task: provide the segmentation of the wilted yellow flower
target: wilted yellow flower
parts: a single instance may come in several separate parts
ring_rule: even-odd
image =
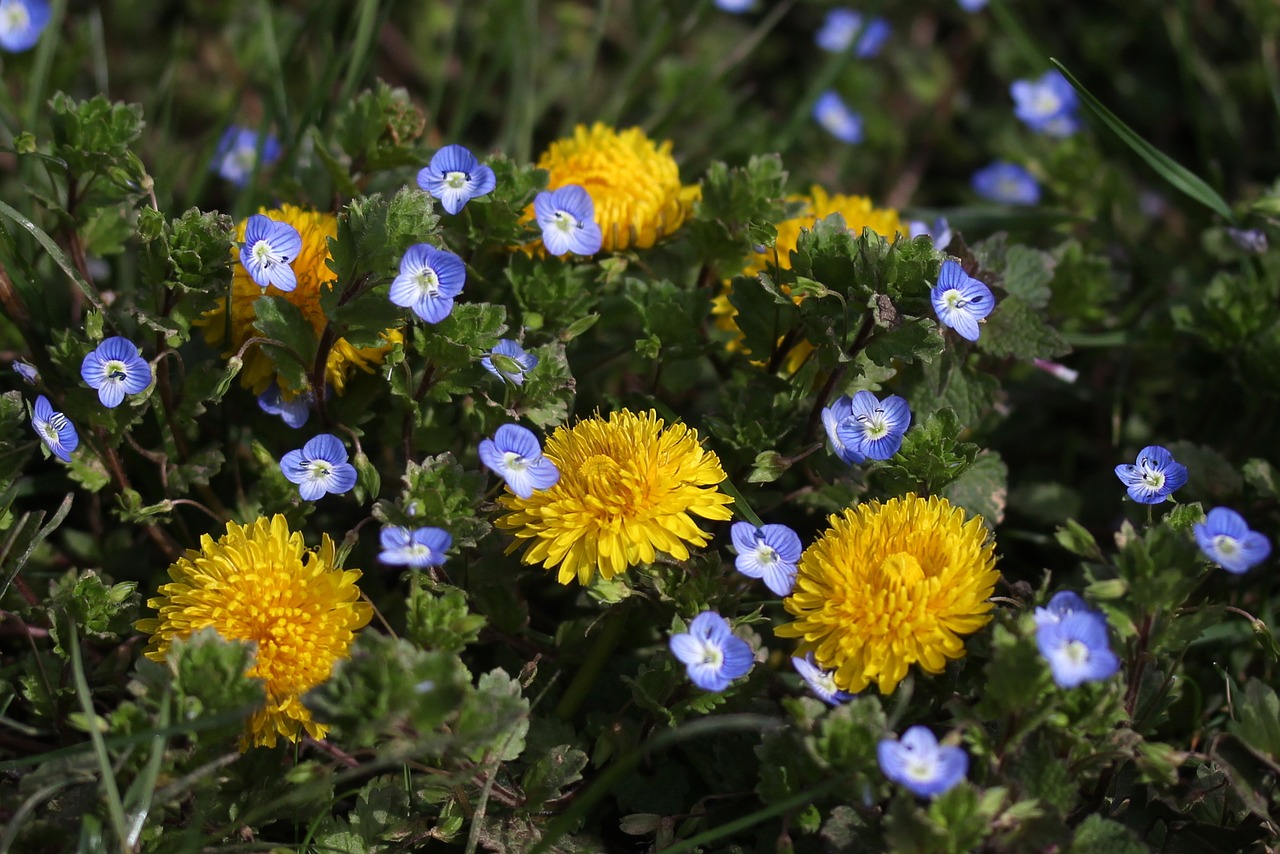
[[[700,196],[700,186],[682,186],[669,140],[657,145],[638,128],[619,131],[598,122],[591,127],[577,126],[572,137],[553,142],[536,165],[550,172],[548,189],[553,190],[571,184],[583,185],[593,200],[597,224],[602,228],[604,251],[651,247],[659,240],[677,230],[689,215],[692,205]]]
[[[279,296],[296,306],[320,336],[328,322],[320,303],[321,290],[331,290],[336,278],[325,262],[331,259],[327,238],[337,237],[337,219],[333,214],[284,205],[278,210],[261,209],[261,213],[278,222],[288,223],[298,230],[302,241],[301,250],[292,265],[298,283],[294,291],[284,292],[272,286],[260,288],[240,262],[238,245],[232,249],[234,258],[230,318],[230,338],[227,342],[228,321],[225,299],[195,323],[203,328],[206,341],[215,346],[228,343],[227,356],[234,355],[247,340],[261,334],[253,327],[256,320],[254,304],[262,295]],[[335,340],[326,362],[326,381],[339,395],[344,393],[346,380],[355,367],[370,373],[382,362],[392,343],[403,340],[400,330],[392,329],[382,333],[387,345],[367,348],[354,348],[344,337]],[[255,344],[246,351],[240,378],[242,385],[261,395],[277,377],[274,361]],[[297,391],[280,382],[282,394],[286,400],[296,397]],[[247,219],[237,227],[236,244],[244,241]]]
[[[892,241],[897,233],[904,231],[897,210],[874,208],[870,199],[860,196],[830,195],[816,184],[807,196],[794,196],[789,200],[804,202],[804,207],[797,216],[777,224],[776,254],[778,268],[791,269],[791,252],[797,249],[801,229],[811,229],[816,222],[834,213],[841,214],[850,230],[858,236],[865,227]],[[749,352],[742,343],[743,336],[734,319],[738,312],[730,301],[731,285],[726,281],[721,292],[713,301],[712,314],[716,328],[732,333],[734,337],[725,345],[727,350]],[[766,270],[774,263],[774,247],[757,254],[744,267],[740,275],[753,277]],[[788,356],[787,369],[794,372],[813,348],[808,342],[800,341]]]
[[[860,505],[828,518],[831,525],[802,555],[793,592],[782,604],[797,620],[774,630],[778,636],[802,639],[796,655],[813,652],[816,663],[824,669],[833,669],[836,686],[850,692],[859,692],[874,682],[884,694],[892,692],[915,662],[928,673],[942,673],[948,660],[964,656],[963,635],[971,634],[989,622],[992,605],[988,600],[1000,575],[995,568],[995,544],[979,516],[966,521],[964,511],[940,497],[922,498],[910,494],[884,502]]]
[[[587,585],[597,569],[606,580],[638,563],[654,561],[659,551],[681,560],[690,557],[686,542],[700,547],[710,541],[691,516],[727,521],[733,499],[715,488],[726,476],[715,453],[701,447],[696,431],[678,423],[666,428],[654,411],[637,414],[624,410],[610,414],[608,420],[596,416],[556,430],[547,440],[543,453],[560,469],[560,480],[550,489],[534,491],[529,498],[521,498],[508,491],[498,501],[508,512],[495,523],[518,538],[510,550],[529,545],[521,560],[528,564],[541,562],[546,570],[559,566],[557,581],[567,585],[575,578]]]
[[[172,582],[160,586],[158,596],[147,601],[159,617],[137,621],[136,628],[152,636],[144,654],[151,659],[162,662],[174,639],[184,639],[203,628],[212,627],[224,638],[256,644],[255,662],[247,675],[265,681],[266,705],[251,717],[241,746],[274,746],[279,736],[297,742],[303,730],[314,738],[323,738],[328,728],[313,721],[300,696],[328,679],[336,662],[346,657],[356,631],[366,625],[373,614],[370,604],[359,600],[359,571],[334,569],[335,548],[329,537],[324,535],[318,550],[306,548],[301,533],[291,533],[282,515],[243,526],[229,521],[225,535],[215,541],[210,535],[202,535],[200,550],[189,550],[168,569]]]

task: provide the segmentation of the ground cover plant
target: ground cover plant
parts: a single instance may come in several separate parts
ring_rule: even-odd
[[[476,0],[470,3],[84,3],[0,0],[0,674],[0,851],[1073,851],[1266,851],[1275,848],[1280,747],[1275,559],[1280,321],[1280,191],[1274,147],[1280,116],[1280,13],[1268,2],[1039,4],[1006,0],[843,5],[815,0]]]

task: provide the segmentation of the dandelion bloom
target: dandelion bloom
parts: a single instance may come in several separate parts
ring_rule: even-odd
[[[325,263],[331,258],[327,239],[337,237],[337,218],[332,214],[285,205],[277,210],[262,209],[262,214],[277,222],[291,225],[301,236],[301,248],[290,264],[296,279],[296,287],[286,293],[273,286],[260,287],[239,261],[239,246],[245,242],[247,220],[240,223],[232,253],[235,260],[229,316],[225,299],[196,321],[209,345],[226,345],[225,356],[235,355],[245,342],[261,334],[253,327],[256,321],[254,303],[264,295],[280,296],[297,307],[320,337],[328,322],[320,303],[321,293],[333,289],[336,279]],[[386,345],[356,349],[343,337],[335,341],[328,355],[326,367],[326,382],[339,395],[344,394],[347,379],[356,368],[371,373],[383,360],[393,343],[403,340],[399,329],[389,329],[382,334]],[[245,351],[240,382],[259,396],[275,381],[280,387],[283,401],[291,401],[301,390],[291,389],[277,374],[274,360],[255,344]]]
[[[966,521],[964,511],[940,497],[922,498],[912,494],[883,503],[863,504],[830,517],[831,527],[803,553],[793,594],[784,600],[785,609],[798,619],[775,630],[776,635],[801,639],[796,655],[812,653],[816,666],[834,670],[835,685],[855,694],[874,682],[885,695],[892,692],[915,662],[927,673],[942,673],[948,660],[964,656],[963,635],[972,634],[990,621],[991,597],[999,573],[995,568],[995,546],[979,516]]]
[[[267,704],[252,715],[241,746],[274,746],[279,736],[296,742],[304,732],[314,738],[323,738],[328,727],[314,722],[300,697],[329,678],[335,662],[347,656],[356,631],[366,625],[373,614],[370,605],[358,600],[360,571],[335,568],[335,545],[326,534],[318,549],[307,549],[300,532],[290,532],[284,516],[278,515],[243,526],[229,521],[223,537],[201,536],[200,550],[189,550],[167,570],[173,582],[161,586],[147,606],[158,611],[158,617],[140,620],[135,628],[152,636],[144,655],[161,662],[175,639],[182,639],[210,626],[224,638],[256,643],[256,656],[247,676],[264,680]]]
[[[576,126],[573,136],[553,142],[539,160],[537,166],[550,172],[549,191],[573,184],[584,187],[595,205],[595,222],[601,227],[604,251],[651,247],[662,238],[675,232],[690,214],[693,202],[699,197],[700,188],[696,185],[682,187],[676,162],[670,153],[671,141],[655,144],[639,127],[618,131],[600,122],[590,127]]]
[[[716,454],[701,447],[696,431],[678,423],[667,428],[654,411],[637,414],[624,410],[610,414],[607,420],[598,415],[558,429],[548,438],[543,452],[560,470],[560,479],[552,488],[534,491],[528,499],[506,493],[497,500],[508,512],[495,523],[518,538],[511,551],[524,542],[528,547],[521,560],[528,564],[541,563],[546,570],[558,567],[557,581],[567,585],[575,578],[587,585],[597,569],[607,580],[632,565],[654,561],[660,551],[682,561],[690,557],[686,542],[701,548],[711,539],[699,529],[692,516],[721,521],[730,519],[732,499],[715,488],[726,477]]]
[[[778,223],[775,245],[756,253],[743,268],[740,275],[753,278],[773,267],[776,250],[777,267],[791,269],[790,253],[797,248],[802,229],[811,229],[815,223],[834,213],[840,213],[851,232],[859,236],[865,227],[892,241],[897,233],[906,233],[897,211],[875,207],[869,198],[860,196],[830,195],[822,188],[814,185],[807,196],[793,196],[788,200],[802,202],[803,206],[797,216]],[[742,343],[743,337],[734,320],[738,310],[730,303],[731,286],[727,281],[722,291],[713,301],[712,313],[715,326],[719,329],[731,333],[733,337],[725,346],[731,352],[751,353]],[[795,371],[813,347],[802,341],[790,354],[786,366],[789,371]]]

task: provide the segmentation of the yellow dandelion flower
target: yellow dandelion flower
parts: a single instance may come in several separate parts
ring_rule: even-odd
[[[686,542],[701,548],[711,538],[695,524],[692,515],[714,520],[729,520],[732,499],[715,488],[726,476],[715,453],[702,448],[696,431],[678,423],[666,428],[654,411],[637,414],[624,410],[603,419],[599,415],[556,430],[547,440],[543,454],[557,465],[562,476],[554,486],[522,499],[508,491],[498,501],[509,512],[497,520],[497,526],[512,532],[516,538],[509,552],[528,540],[522,560],[529,565],[540,562],[546,570],[559,566],[557,581],[567,585],[576,577],[585,586],[597,569],[606,580],[638,563],[654,561],[660,551],[682,560],[690,557]]]
[[[874,207],[870,199],[862,196],[829,195],[822,187],[814,185],[808,196],[793,196],[789,200],[803,202],[804,206],[798,215],[777,225],[776,253],[778,267],[791,269],[790,253],[797,248],[801,229],[811,229],[816,222],[834,213],[840,213],[851,231],[859,236],[865,227],[890,240],[898,233],[905,233],[896,210]],[[751,353],[742,343],[743,336],[734,319],[738,312],[729,299],[731,285],[726,281],[720,294],[713,299],[712,314],[715,327],[734,336],[725,346],[729,351]],[[744,267],[740,275],[754,277],[774,264],[774,251],[771,247],[767,252],[757,253]],[[799,342],[789,355],[787,365],[789,371],[795,371],[813,348],[808,342]]]
[[[200,550],[189,550],[168,569],[172,582],[159,587],[159,596],[148,600],[148,606],[158,611],[158,617],[137,621],[136,628],[152,635],[144,655],[161,662],[175,638],[185,638],[206,627],[214,627],[223,638],[256,643],[255,663],[246,675],[265,681],[266,705],[251,717],[241,746],[274,746],[278,736],[297,742],[303,730],[314,738],[323,738],[328,728],[313,721],[300,696],[329,678],[335,662],[346,657],[356,630],[366,625],[372,616],[371,605],[358,599],[360,571],[334,569],[335,547],[326,534],[317,550],[306,549],[301,533],[291,533],[282,515],[243,526],[229,521],[225,535],[217,540],[203,534]]]
[[[861,505],[829,518],[831,527],[802,554],[793,593],[783,601],[785,609],[798,619],[774,630],[778,636],[802,639],[796,655],[812,652],[819,667],[833,669],[836,686],[857,693],[874,681],[884,695],[893,692],[913,662],[929,673],[942,673],[948,660],[964,656],[963,636],[977,631],[991,619],[989,598],[1000,575],[995,568],[995,545],[979,516],[966,521],[964,511],[938,496],[926,499],[910,494],[901,498]]]
[[[700,196],[700,186],[682,186],[669,140],[657,145],[637,127],[619,131],[598,122],[591,127],[577,126],[572,137],[553,142],[536,164],[550,173],[548,189],[554,190],[569,184],[581,185],[588,191],[594,204],[596,219],[603,233],[603,250],[608,251],[652,247],[657,241],[677,230],[690,213],[692,205]]]
[[[302,241],[301,250],[292,264],[298,284],[293,291],[283,292],[272,286],[262,289],[239,261],[239,247],[232,248],[234,273],[231,293],[230,338],[225,356],[234,355],[247,340],[260,334],[254,327],[256,319],[254,304],[261,295],[281,296],[298,308],[320,336],[328,322],[320,303],[321,291],[332,289],[336,279],[326,263],[331,257],[327,239],[337,237],[337,217],[332,214],[285,205],[279,209],[260,209],[261,213],[276,221],[288,223],[298,230]],[[403,340],[400,330],[388,330],[382,335],[387,345],[367,348],[355,348],[344,337],[335,341],[326,363],[326,382],[339,394],[345,393],[345,382],[355,368],[371,373],[381,363],[392,344]],[[242,385],[259,395],[276,379],[286,400],[298,394],[278,379],[272,358],[255,345],[246,350],[240,378]],[[206,341],[215,347],[227,340],[228,324],[226,299],[222,299],[216,308],[204,314],[194,325],[202,326]],[[248,219],[237,227],[236,242],[243,242]]]

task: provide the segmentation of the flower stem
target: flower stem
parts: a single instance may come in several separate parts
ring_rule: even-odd
[[[555,717],[566,721],[572,718],[591,689],[621,638],[627,619],[627,611],[618,608],[604,618],[604,625],[596,642],[591,646],[586,659],[579,669],[554,710]]]

